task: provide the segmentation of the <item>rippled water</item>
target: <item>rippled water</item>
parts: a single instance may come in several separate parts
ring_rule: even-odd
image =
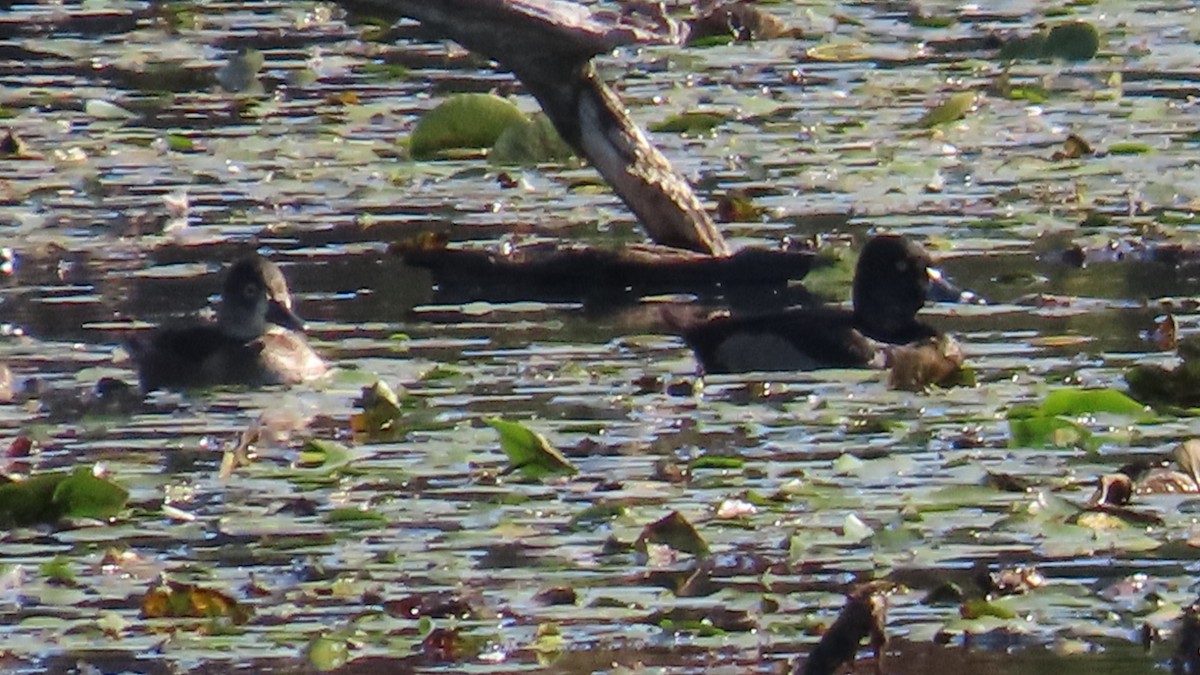
[[[880,373],[831,372],[709,378],[694,395],[695,363],[683,343],[637,311],[545,302],[488,303],[452,295],[387,251],[387,243],[431,229],[471,243],[556,236],[602,243],[641,240],[636,223],[586,166],[549,166],[522,172],[514,189],[481,159],[413,163],[399,145],[419,115],[453,92],[519,89],[453,45],[425,42],[405,27],[396,42],[363,42],[327,5],[264,2],[149,5],[116,1],[15,6],[0,15],[0,114],[28,151],[0,161],[0,244],[15,250],[15,270],[0,279],[0,360],[40,394],[0,408],[0,442],[29,435],[38,453],[7,468],[17,473],[99,462],[131,493],[131,508],[112,525],[10,530],[0,542],[0,663],[13,672],[65,671],[78,663],[137,672],[304,670],[311,640],[328,635],[349,644],[353,672],[598,671],[660,667],[672,672],[775,672],[817,642],[814,624],[833,620],[851,583],[880,578],[898,582],[888,623],[897,673],[973,667],[1016,672],[1069,668],[1141,671],[1167,660],[1169,644],[1141,650],[1141,627],[1171,628],[1179,605],[1193,601],[1195,500],[1188,496],[1147,497],[1139,506],[1163,517],[1164,525],[1099,533],[1024,517],[1061,497],[1082,504],[1095,478],[1134,457],[1157,457],[1195,432],[1192,418],[1086,418],[1085,427],[1108,438],[1096,455],[1074,448],[1011,448],[1005,411],[1063,385],[1123,388],[1123,369],[1134,362],[1171,359],[1141,338],[1157,314],[1174,310],[1183,333],[1195,332],[1200,266],[1140,262],[1067,266],[1061,250],[1136,235],[1194,244],[1197,168],[1195,39],[1200,20],[1189,4],[1106,2],[1072,8],[1106,35],[1101,57],[1083,64],[1016,63],[1008,77],[1047,89],[1038,105],[990,94],[965,120],[931,133],[910,125],[952,92],[993,88],[1004,67],[969,38],[1030,28],[1058,5],[1032,2],[964,15],[949,29],[916,29],[895,4],[769,5],[811,37],[697,49],[623,50],[601,65],[644,126],[697,106],[737,117],[700,138],[657,133],[653,138],[709,201],[740,186],[770,211],[765,221],[722,225],[737,245],[888,229],[924,240],[958,282],[990,299],[987,306],[935,305],[925,314],[960,338],[980,385],[922,394],[890,391]],[[317,349],[339,368],[324,386],[187,395],[156,393],[130,415],[83,415],[74,404],[103,377],[134,380],[119,340],[125,331],[197,312],[215,300],[221,266],[251,248],[282,264]],[[947,580],[969,587],[976,569],[1038,564],[1049,584],[1015,602],[1016,619],[956,627],[958,605],[925,604],[925,594]],[[229,635],[209,635],[188,621],[139,618],[139,601],[162,575],[223,590],[255,610],[254,619]],[[675,509],[694,522],[711,547],[709,591],[683,598],[671,590],[696,568],[691,558],[647,561],[613,546]],[[575,480],[537,484],[497,477],[505,462],[488,416],[521,420],[560,447],[582,470]],[[388,611],[390,601],[445,592],[464,597],[474,617],[433,619],[480,644],[444,662],[418,647],[431,626]],[[366,442],[349,431],[356,397],[377,378],[412,397],[408,431],[392,442]],[[252,465],[219,479],[221,456],[256,419],[276,435]],[[306,438],[336,439],[352,447],[353,462],[330,475],[295,466]],[[712,630],[663,621],[661,611],[746,611],[756,630]],[[220,90],[231,55],[249,46],[265,55],[257,86],[236,95]],[[668,482],[660,465],[709,456],[741,457],[741,468],[696,469],[686,482]],[[805,50],[826,42],[860,42],[861,62],[817,62]],[[627,507],[612,523],[573,529],[572,519],[597,502]],[[1070,131],[1102,152],[1078,161],[1051,158]],[[757,514],[726,522],[713,514],[730,497],[759,502]],[[983,485],[987,471],[1031,479],[1031,492],[1008,492]],[[53,584],[39,566],[56,555],[68,561],[76,584]],[[171,216],[166,201],[187,195],[187,228],[159,235]],[[534,597],[557,586],[576,589],[575,604],[547,607]],[[565,638],[560,650],[538,653],[536,636],[553,623]],[[1141,571],[1147,589],[1117,595],[1111,585]],[[380,517],[346,523],[330,515],[351,507]],[[1142,155],[1104,153],[1127,141],[1150,146]],[[404,65],[405,77],[381,78],[379,64]],[[108,551],[126,550],[135,562],[104,564]],[[1079,225],[1092,212],[1112,218],[1103,226]],[[875,534],[853,537],[855,518]],[[195,520],[163,512],[164,500]]]

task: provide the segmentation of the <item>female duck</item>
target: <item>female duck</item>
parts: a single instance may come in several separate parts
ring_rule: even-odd
[[[769,315],[746,317],[723,316],[685,328],[683,336],[707,373],[734,373],[752,371],[806,370],[834,367],[887,367],[892,346],[927,341],[940,337],[937,330],[917,320],[916,315],[924,303],[930,286],[930,257],[918,244],[896,235],[878,235],[866,244],[858,261],[853,284],[852,311],[836,308],[802,308]]]
[[[226,275],[216,322],[173,328],[162,328],[148,336],[133,336],[126,345],[136,366],[142,390],[202,388],[220,385],[249,385],[292,384],[313,380],[326,372],[327,366],[309,346],[301,333],[304,323],[292,310],[292,300],[282,273],[276,265],[256,254],[237,261]]]

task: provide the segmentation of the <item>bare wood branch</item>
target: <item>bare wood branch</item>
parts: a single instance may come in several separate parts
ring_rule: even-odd
[[[682,32],[664,15],[651,17],[656,30],[632,17],[599,17],[581,6],[557,0],[342,0],[338,3],[352,10],[391,17],[404,16],[418,20],[426,27],[492,59],[513,72],[539,102],[564,139],[592,163],[641,222],[653,242],[719,256],[728,256],[730,248],[687,182],[649,141],[628,115],[615,93],[600,81],[590,61],[592,57],[621,45],[639,42],[678,43]]]

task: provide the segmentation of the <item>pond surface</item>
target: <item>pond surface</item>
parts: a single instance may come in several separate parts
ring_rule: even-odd
[[[0,409],[0,443],[32,439],[34,454],[5,459],[8,474],[99,464],[132,495],[117,520],[11,530],[0,540],[0,663],[9,672],[302,672],[332,663],[319,655],[346,649],[345,672],[779,672],[812,649],[856,582],[892,581],[888,672],[1142,672],[1167,666],[1174,641],[1142,643],[1143,635],[1169,630],[1196,595],[1200,499],[1188,494],[1146,496],[1134,504],[1157,524],[1086,527],[1070,518],[1101,476],[1134,459],[1158,460],[1197,431],[1193,417],[1095,414],[1072,420],[1095,442],[1014,443],[1005,413],[1061,387],[1124,388],[1127,366],[1175,359],[1143,338],[1158,314],[1173,313],[1184,336],[1197,331],[1200,265],[1136,260],[1063,263],[1066,248],[1142,240],[1195,245],[1200,186],[1196,51],[1200,17],[1188,2],[1007,3],[1001,12],[928,2],[926,12],[958,19],[947,28],[914,27],[907,8],[885,2],[767,6],[808,36],[705,48],[623,49],[600,66],[644,127],[689,109],[728,114],[711,133],[652,137],[709,203],[739,187],[767,212],[760,221],[721,225],[738,247],[822,236],[838,246],[882,228],[924,241],[954,280],[988,298],[987,306],[932,304],[925,316],[959,338],[978,384],[923,393],[890,390],[885,373],[844,371],[710,377],[698,383],[693,355],[636,300],[616,309],[534,300],[500,303],[453,295],[388,251],[388,244],[430,230],[478,247],[561,236],[608,246],[643,239],[629,212],[580,164],[498,169],[480,157],[415,163],[402,144],[421,114],[455,92],[500,90],[534,111],[513,80],[452,44],[426,41],[407,26],[386,42],[364,42],[333,7],[303,2],[147,3],[103,1],[14,5],[0,16],[0,113],[25,150],[0,160],[0,246],[11,248],[13,265],[0,280],[0,356],[23,391]],[[338,370],[317,387],[154,394],[119,415],[82,405],[100,378],[135,379],[120,342],[124,332],[198,313],[215,302],[222,266],[253,249],[283,266],[315,346]],[[1028,32],[1062,10],[1096,25],[1104,39],[1099,57],[1082,63],[1018,62],[1007,69],[1008,83],[1042,91],[1038,103],[1003,95],[1006,69],[985,36]],[[141,617],[141,601],[163,576],[227,593],[254,613],[245,625]],[[581,470],[575,478],[528,483],[507,474],[497,434],[482,421],[498,415],[542,433]],[[930,592],[952,581],[972,596],[978,572],[1036,565],[1046,584],[1004,601],[1005,616],[961,617],[962,602],[932,602]],[[627,549],[646,525],[675,511],[694,523],[713,553],[701,563],[687,554],[642,556]],[[401,393],[407,416],[390,439],[351,431],[361,391],[379,380]],[[928,109],[962,90],[981,95],[964,119],[930,130],[913,126]],[[255,462],[221,478],[221,458],[255,424],[262,431]],[[337,441],[349,449],[344,463],[314,469],[299,462],[307,439]],[[1095,156],[1054,158],[1071,132],[1095,147]],[[452,630],[463,642],[444,651],[423,643],[434,629]],[[262,53],[262,69],[237,66],[239,49]],[[594,505],[623,506],[612,519],[588,520]],[[718,507],[732,499],[754,508],[728,519]],[[47,571],[53,559],[72,579]]]

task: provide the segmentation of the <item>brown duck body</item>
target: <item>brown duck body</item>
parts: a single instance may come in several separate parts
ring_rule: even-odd
[[[127,347],[136,366],[142,391],[158,389],[188,389],[227,385],[257,386],[302,383],[321,377],[327,370],[326,364],[309,346],[302,333],[303,323],[291,310],[291,298],[282,274],[275,265],[257,255],[238,261],[231,269],[226,280],[216,322],[162,328],[147,336],[134,336],[128,340]]]
[[[262,386],[280,384],[297,384],[320,378],[327,370],[326,365],[301,336],[288,330],[272,329],[257,338],[247,341],[229,336],[214,326],[196,326],[161,329],[147,339],[131,339],[128,345],[138,370],[140,387],[145,391],[160,389],[189,389],[228,385]]]

